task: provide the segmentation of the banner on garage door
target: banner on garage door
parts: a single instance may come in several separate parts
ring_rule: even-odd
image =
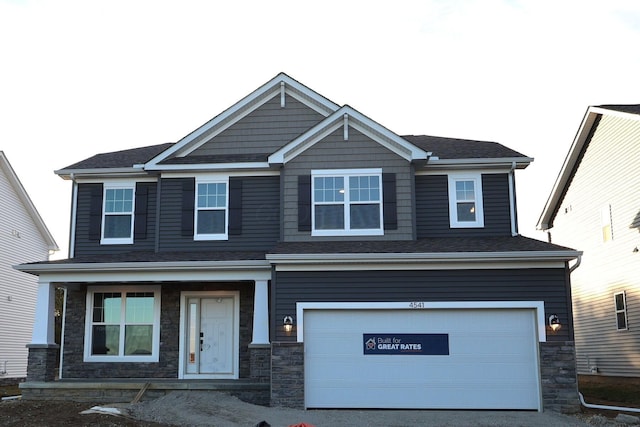
[[[449,355],[449,334],[363,334],[364,355]]]

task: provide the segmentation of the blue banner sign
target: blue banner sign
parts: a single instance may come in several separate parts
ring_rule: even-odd
[[[363,339],[364,355],[449,355],[449,334],[363,334]]]

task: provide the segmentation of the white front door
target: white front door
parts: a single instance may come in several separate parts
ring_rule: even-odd
[[[183,378],[238,378],[238,296],[233,294],[225,293],[216,294],[197,294],[183,296],[184,306],[183,314],[184,338],[181,354]]]
[[[199,372],[202,374],[231,374],[233,371],[233,356],[232,352],[233,346],[233,297],[221,297],[213,299],[209,298],[200,300],[200,322],[199,345],[200,356],[199,359]]]

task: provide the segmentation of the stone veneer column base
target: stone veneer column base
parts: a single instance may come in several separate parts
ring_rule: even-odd
[[[267,383],[270,381],[271,371],[271,344],[249,344],[250,362],[250,378],[255,381],[262,383]]]
[[[54,381],[56,377],[56,373],[58,366],[58,353],[59,345],[55,344],[28,344],[28,357],[27,376],[26,381],[43,382]]]
[[[271,345],[271,406],[278,406],[301,409],[304,409],[304,348],[303,343],[291,342],[273,342]]]
[[[547,411],[552,411],[566,413],[576,413],[580,411],[580,403],[578,394],[576,365],[575,354],[575,343],[572,341],[563,341],[559,342],[544,342],[540,343],[540,361],[543,409]]]

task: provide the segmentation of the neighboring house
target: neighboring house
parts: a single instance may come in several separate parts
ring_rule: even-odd
[[[4,152],[0,150],[0,383],[17,381],[25,378],[27,373],[27,346],[31,341],[34,321],[37,291],[37,278],[22,273],[13,269],[13,265],[47,259],[51,251],[58,250],[58,246],[46,226],[10,164]]]
[[[282,73],[177,142],[97,155],[56,171],[74,184],[70,259],[21,265],[20,270],[40,276],[39,318],[45,326],[34,333],[28,382],[23,385],[24,398],[71,395],[84,387],[128,399],[137,389],[159,392],[179,388],[221,388],[256,403],[307,408],[422,408],[574,410],[578,407],[568,265],[580,252],[518,235],[514,171],[527,167],[532,159],[496,143],[423,136],[400,136],[348,106],[340,106]],[[59,381],[55,383],[48,368],[53,362],[50,302],[53,287],[66,287],[65,323]],[[553,334],[548,319],[563,326]]]
[[[604,105],[589,107],[582,122],[539,220],[538,228],[547,231],[551,241],[577,248],[584,252],[580,265],[571,273],[578,373],[636,377],[640,376],[640,176],[638,169],[640,163],[640,105]]]

